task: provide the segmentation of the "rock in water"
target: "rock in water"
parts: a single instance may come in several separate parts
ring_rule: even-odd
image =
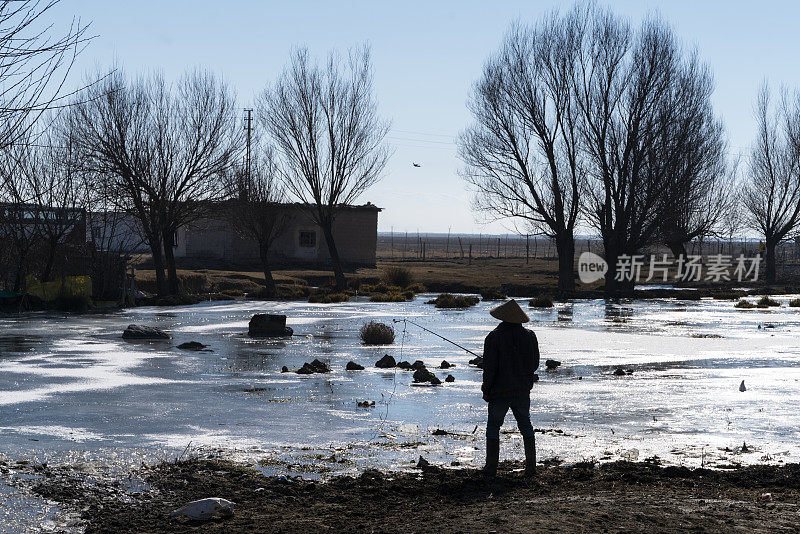
[[[346,365],[346,370],[350,371],[363,370],[364,370],[364,367],[352,361],[349,361]]]
[[[331,371],[330,367],[325,363],[317,359],[316,358],[313,362],[309,363],[304,363],[302,367],[295,372],[298,374],[306,374],[323,373],[327,373]]]
[[[286,316],[275,314],[256,314],[251,319],[249,323],[248,335],[252,337],[281,337],[292,336],[293,332],[292,328],[286,326]]]
[[[412,365],[411,363],[411,368],[412,370],[416,370],[425,369],[426,367],[423,361],[419,360],[416,360]]]
[[[426,368],[422,368],[415,371],[413,375],[413,381],[416,383],[423,383],[427,382],[433,385],[437,385],[441,384],[441,380]]]
[[[375,402],[374,400],[366,400],[362,401],[358,401],[356,406],[364,408],[374,407],[376,403]]]
[[[216,517],[229,517],[233,515],[233,511],[234,503],[222,498],[206,498],[191,502],[171,512],[170,517],[184,516],[192,520],[207,520]]]
[[[392,368],[396,366],[396,362],[394,358],[390,355],[386,354],[376,362],[375,366],[379,368]]]
[[[124,331],[122,335],[122,339],[141,339],[145,340],[150,339],[170,339],[171,337],[169,334],[157,328],[141,325],[130,324]]]
[[[747,388],[746,388],[744,379],[743,381],[742,379],[740,386],[739,387],[739,391],[741,392],[745,392]]]
[[[455,379],[453,375],[447,375],[446,379],[445,377],[445,382],[446,382],[450,383],[455,381]]]
[[[448,369],[454,366],[445,360],[443,360],[440,366],[441,369]]]
[[[208,346],[195,341],[189,341],[191,342],[186,342],[176,346],[178,349],[189,350],[202,350]]]
[[[483,367],[483,358],[479,356],[469,361],[469,364],[477,366],[477,367],[482,369]]]
[[[421,469],[425,469],[430,467],[430,463],[424,458],[420,455],[419,459],[417,463],[416,467]]]
[[[315,359],[310,365],[316,372],[321,373],[326,373],[331,371],[330,367],[325,363],[319,360],[320,359]]]
[[[547,359],[545,363],[546,369],[549,370],[554,370],[558,368],[561,364],[561,362],[556,360],[548,359]]]
[[[289,372],[289,371],[288,367],[284,365],[281,369],[281,373],[285,373]]]
[[[614,370],[613,375],[618,376],[625,376],[626,374],[625,370],[621,368],[618,368]]]
[[[396,368],[397,367],[403,370],[410,370],[412,369],[412,365],[407,361],[401,361],[396,364]]]

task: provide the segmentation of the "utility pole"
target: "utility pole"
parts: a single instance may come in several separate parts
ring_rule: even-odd
[[[245,156],[244,175],[246,187],[249,187],[251,183],[251,151],[252,129],[252,116],[253,108],[246,108],[245,110],[244,122],[245,122],[244,126],[246,133],[246,149]]]

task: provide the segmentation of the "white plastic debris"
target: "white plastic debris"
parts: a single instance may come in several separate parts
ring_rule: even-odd
[[[193,520],[207,520],[216,516],[221,517],[228,517],[233,515],[233,511],[234,503],[222,498],[206,498],[191,502],[169,513],[171,518],[183,516]]]

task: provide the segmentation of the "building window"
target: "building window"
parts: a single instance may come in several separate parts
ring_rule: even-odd
[[[316,232],[312,231],[300,231],[299,236],[299,246],[305,248],[316,248]]]

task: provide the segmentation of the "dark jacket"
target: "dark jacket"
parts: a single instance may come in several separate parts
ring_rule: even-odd
[[[540,357],[536,335],[531,331],[525,328],[520,324],[502,322],[485,338],[483,369],[483,382],[482,386],[483,398],[487,401],[520,397],[528,397],[534,382],[534,374],[539,365]]]

